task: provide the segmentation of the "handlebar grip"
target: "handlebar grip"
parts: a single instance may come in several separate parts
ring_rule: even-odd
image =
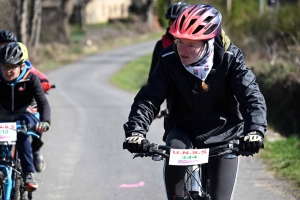
[[[51,84],[51,87],[52,89],[57,87],[56,86],[54,83],[52,86]]]
[[[127,142],[123,142],[123,149],[128,149],[126,143]]]

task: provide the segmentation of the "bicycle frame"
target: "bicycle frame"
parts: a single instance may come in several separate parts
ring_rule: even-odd
[[[3,144],[0,144],[2,148],[2,152],[0,153],[5,153],[5,160],[0,162],[0,169],[4,176],[3,178],[5,179],[5,187],[4,196],[4,200],[9,200],[11,196],[12,190],[13,190],[15,181],[13,177],[12,178],[13,172],[13,170],[17,170],[15,164],[14,158],[12,157],[11,152],[12,145],[5,144],[1,143]],[[17,155],[15,151],[15,158],[19,157]],[[15,173],[21,173],[19,172],[15,171],[17,172]]]
[[[22,174],[21,172],[21,168],[18,168],[19,159],[18,158],[18,152],[17,152],[15,147],[15,143],[11,143],[7,142],[0,142],[0,145],[1,149],[0,154],[4,156],[0,162],[0,171],[3,173],[4,177],[3,175],[4,180],[2,180],[2,183],[5,179],[5,181],[3,185],[5,189],[4,193],[4,197],[3,200],[10,200],[12,195],[13,195],[13,191],[16,187],[16,182],[19,177],[17,176]],[[32,135],[36,137],[40,137],[38,135],[33,132],[29,131],[25,131],[27,135]],[[23,125],[17,125],[17,130],[24,127],[23,126]],[[24,192],[20,192],[20,198],[22,198],[22,193]],[[32,194],[27,194],[30,195]]]
[[[185,196],[184,199],[201,200],[209,200],[211,199],[208,192],[209,190],[209,182],[208,184],[209,179],[207,171],[207,164],[198,164],[200,165],[196,165],[186,166],[186,171],[184,188],[184,192]]]

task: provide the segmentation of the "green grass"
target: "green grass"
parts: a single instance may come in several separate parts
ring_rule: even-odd
[[[300,188],[300,138],[296,136],[290,136],[292,137],[285,138],[272,142],[265,142],[265,149],[260,152],[260,157],[264,159],[268,165],[270,170],[275,172],[276,176],[280,178],[287,178],[293,181],[298,188]]]
[[[117,73],[111,78],[112,83],[121,88],[128,91],[135,92],[139,91],[142,86],[146,84],[146,82],[150,68],[152,53],[132,61],[125,66]]]

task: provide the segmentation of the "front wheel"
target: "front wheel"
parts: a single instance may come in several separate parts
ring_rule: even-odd
[[[4,200],[4,195],[5,189],[4,184],[5,183],[1,182],[0,187],[0,200]]]
[[[22,200],[22,193],[21,195],[23,181],[22,176],[19,172],[21,172],[21,165],[19,157],[18,159],[18,155],[17,151],[14,151],[14,156],[15,164],[14,169],[12,173],[12,179],[14,184],[13,186],[11,200]]]
[[[28,191],[28,200],[32,200],[32,191]]]
[[[15,185],[13,189],[12,198],[12,200],[22,200],[21,197],[21,180],[22,182],[20,175],[17,175],[16,179],[15,180]]]

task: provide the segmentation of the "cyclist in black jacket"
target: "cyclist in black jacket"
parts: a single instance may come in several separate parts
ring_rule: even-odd
[[[28,57],[28,52],[26,46],[18,42],[12,42],[3,46],[0,50],[0,94],[1,92],[0,101],[0,120],[8,122],[15,122],[20,125],[23,120],[26,123],[36,127],[36,132],[41,134],[49,129],[50,125],[50,107],[39,79],[35,74],[31,73],[31,69],[30,65],[27,61]],[[22,169],[24,174],[25,190],[34,190],[38,188],[38,185],[34,177],[34,169],[32,155],[32,150],[29,137],[23,134],[18,134],[17,137],[16,147],[20,157]],[[35,110],[30,106],[33,98],[34,98],[38,105],[40,116],[40,121],[34,116]]]
[[[167,118],[166,145],[179,149],[186,149],[194,147],[203,148],[232,141],[240,142],[241,150],[256,153],[263,147],[263,138],[267,127],[266,114],[266,104],[264,98],[259,89],[255,76],[251,70],[247,68],[241,50],[230,41],[221,28],[222,18],[221,13],[212,6],[204,4],[197,4],[186,9],[176,20],[171,27],[169,32],[175,37],[174,45],[168,47],[162,51],[158,64],[151,75],[146,86],[141,89],[136,96],[132,105],[128,120],[124,125],[125,135],[125,141],[122,146],[132,153],[143,152],[150,142],[145,138],[150,125],[158,113],[165,98],[168,100],[169,114]],[[221,158],[209,162],[210,193],[213,200],[232,200],[238,168],[239,158],[229,160]],[[179,200],[183,199],[183,189],[185,168],[169,165],[166,160],[164,175],[168,199],[171,200],[175,199]]]

